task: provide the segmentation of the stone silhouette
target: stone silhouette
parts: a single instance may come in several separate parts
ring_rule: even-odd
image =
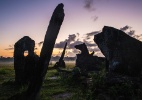
[[[89,55],[92,55],[93,56],[95,52],[94,51]]]
[[[76,44],[75,48],[80,50],[81,51],[81,55],[89,55],[89,52],[85,43],[77,45]]]
[[[76,65],[77,68],[78,66],[81,70],[81,72],[95,71],[99,71],[100,69],[101,64],[104,62],[105,64],[105,58],[101,57],[93,56],[94,52],[94,50],[90,55],[89,52],[85,43],[82,44],[76,45],[75,48],[81,50],[81,53],[79,54],[77,54]]]
[[[59,68],[60,67],[65,68],[66,67],[65,63],[63,59],[64,57],[67,44],[67,41],[66,43],[63,50],[62,54],[58,62],[55,63],[54,68]]]
[[[39,60],[39,56],[35,54],[33,56],[27,55],[25,58],[25,74],[24,72],[25,76],[24,75],[25,79],[25,83],[29,83],[32,79],[34,74],[34,72],[36,69],[38,65]]]
[[[33,76],[32,80],[29,85],[27,92],[27,98],[24,100],[34,100],[38,99],[39,93],[43,82],[48,68],[49,62],[51,57],[55,42],[59,32],[61,26],[64,19],[64,8],[63,10],[64,5],[62,3],[58,5],[55,9],[53,13],[47,30],[44,41],[43,46],[41,50],[39,61],[39,63],[37,67],[37,69],[34,74],[34,78]]]
[[[142,60],[141,62],[142,56],[142,42],[132,37],[131,37],[122,31],[114,28],[112,27],[104,26],[102,32],[94,36],[94,40],[100,49],[101,51],[109,62],[109,71],[111,72],[115,72],[123,74],[126,74],[132,76],[139,76],[141,74],[142,64]]]
[[[34,66],[27,66],[29,67],[25,68],[25,63],[26,65],[25,60],[26,58],[24,56],[24,51],[28,50],[28,55],[29,57],[33,57],[34,55],[34,53],[35,41],[30,38],[31,37],[25,36],[24,37],[17,41],[14,46],[14,61],[15,77],[15,82],[19,84],[21,84],[25,83],[27,79],[26,78],[25,76],[27,72],[28,71],[26,70],[31,71],[30,68]]]

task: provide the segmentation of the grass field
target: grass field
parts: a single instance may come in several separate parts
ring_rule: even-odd
[[[84,80],[86,83],[86,79],[82,76],[78,78],[74,78],[72,77],[72,73],[66,74],[65,75],[62,73],[56,72],[58,71],[54,69],[50,69],[51,65],[50,65],[47,73],[42,88],[40,92],[40,100],[142,100],[142,85],[138,83],[134,83],[131,81],[127,80],[121,84],[114,84],[110,86],[107,84],[105,78],[106,74],[105,70],[102,69],[98,74],[94,73],[90,73],[89,75],[91,76],[92,80],[91,84],[84,84]],[[15,85],[14,80],[14,68],[13,64],[0,64],[0,100],[6,100],[13,96],[17,94],[23,93],[27,88],[27,86],[21,86]],[[72,64],[67,64],[67,69],[73,68],[74,66],[74,64],[70,63]]]
[[[65,78],[61,78],[63,77],[54,69],[55,70],[51,69],[53,70],[48,70],[47,74],[41,90],[40,97],[41,100],[86,100],[83,97],[82,91],[79,86],[71,83],[66,83],[70,81]],[[15,85],[14,80],[14,68],[13,64],[0,64],[0,100],[6,100],[12,96],[16,95],[17,93],[21,93],[27,90],[27,86],[19,86]],[[74,67],[74,64],[67,64],[67,69],[70,68]]]

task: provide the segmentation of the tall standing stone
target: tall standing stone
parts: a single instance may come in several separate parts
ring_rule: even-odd
[[[17,41],[14,46],[14,62],[15,76],[15,82],[19,84],[21,84],[25,83],[25,79],[26,81],[25,76],[25,72],[26,74],[25,69],[25,60],[24,53],[27,49],[28,53],[28,55],[31,56],[35,55],[34,54],[35,41],[30,38],[31,37],[25,36],[24,37]]]
[[[100,68],[101,64],[105,62],[105,58],[101,57],[93,56],[94,52],[93,51],[90,55],[89,52],[85,43],[82,44],[76,45],[75,44],[75,48],[80,50],[82,52],[80,54],[76,54],[77,59],[76,60],[76,67],[78,67],[82,70],[80,71],[84,73],[91,71],[98,71],[102,68],[101,67]]]
[[[62,3],[58,5],[55,9],[53,13],[47,30],[44,40],[43,46],[41,50],[39,61],[39,64],[34,76],[33,80],[30,82],[27,92],[27,99],[30,100],[36,100],[38,96],[43,82],[48,68],[49,63],[53,50],[55,42],[59,32],[61,26],[64,19],[64,8],[63,10],[64,5]]]
[[[60,67],[65,68],[66,66],[66,65],[63,59],[64,59],[65,51],[66,51],[67,41],[64,47],[63,51],[60,58],[59,57],[59,61],[55,63],[55,65],[53,67],[58,69]]]

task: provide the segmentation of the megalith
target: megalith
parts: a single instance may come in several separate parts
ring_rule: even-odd
[[[33,56],[34,54],[35,41],[30,38],[31,37],[25,36],[24,37],[17,41],[14,46],[14,62],[15,76],[15,82],[17,82],[19,84],[23,84],[25,81],[25,72],[26,74],[25,69],[25,63],[26,65],[25,61],[24,52],[27,51],[28,51],[28,56]]]
[[[80,50],[81,51],[81,55],[89,55],[89,52],[85,43],[83,43],[81,44],[75,45],[75,48]]]
[[[139,76],[141,74],[142,64],[142,42],[128,35],[124,32],[120,30],[116,29],[112,27],[106,26],[105,25],[102,31],[102,32],[94,36],[94,40],[100,49],[101,51],[109,62],[109,71],[111,72],[115,72],[132,76]]]
[[[67,42],[66,42],[62,53],[60,58],[58,62],[57,61],[53,67],[56,68],[60,68],[58,67],[65,68],[66,68],[66,65],[64,59],[65,52],[66,50]]]
[[[34,78],[33,76],[32,80],[29,85],[26,93],[27,97],[26,100],[37,100],[39,95],[40,90],[46,74],[48,67],[49,63],[53,50],[56,40],[57,37],[61,26],[64,19],[65,14],[64,13],[64,6],[62,3],[58,5],[55,9],[52,15],[49,23],[48,28],[46,32],[42,48],[40,54],[39,60],[39,64],[38,65],[35,73],[34,74]]]
[[[76,67],[79,67],[81,71],[81,72],[85,73],[91,71],[99,71],[101,67],[100,67],[102,63],[105,63],[105,58],[103,57],[93,56],[94,52],[94,50],[90,55],[88,49],[85,43],[81,43],[83,44],[79,44],[75,46],[75,48],[80,50],[82,52],[80,54],[76,54],[77,57],[76,62]]]

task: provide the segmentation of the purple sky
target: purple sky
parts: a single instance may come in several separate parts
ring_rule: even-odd
[[[30,0],[0,0],[0,56],[13,56],[13,50],[6,50],[4,49],[11,48],[14,44],[14,43],[24,36],[29,36],[33,39],[34,39],[36,43],[43,41],[49,22],[51,16],[55,8],[59,3],[63,3],[64,5],[65,14],[65,18],[56,42],[57,43],[66,39],[68,39],[69,35],[75,34],[79,33],[78,40],[83,41],[85,34],[96,31],[100,31],[103,27],[105,25],[114,27],[119,29],[127,25],[133,27],[130,29],[135,30],[135,34],[142,34],[142,24],[141,26],[142,20],[142,0],[41,0],[43,1],[35,0],[36,1]],[[72,56],[73,54],[73,50],[69,50],[67,55]],[[37,52],[40,52],[41,46],[39,46]],[[54,53],[58,54],[57,48]],[[91,41],[95,44],[92,39],[88,41]],[[95,47],[91,49],[96,49],[96,47]]]

